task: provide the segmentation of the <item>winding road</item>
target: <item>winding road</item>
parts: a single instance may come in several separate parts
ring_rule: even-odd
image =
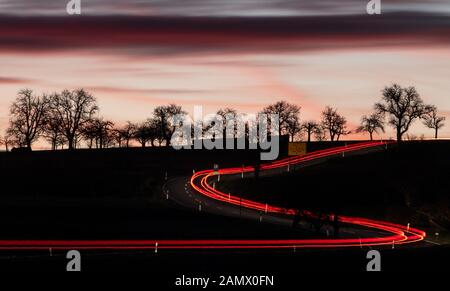
[[[355,217],[341,216],[337,218],[330,215],[318,217],[312,212],[305,210],[283,208],[246,199],[228,193],[224,193],[215,188],[215,183],[220,179],[232,179],[239,178],[245,175],[254,175],[255,167],[242,167],[213,170],[205,170],[194,173],[191,177],[181,177],[170,179],[166,184],[163,190],[166,197],[186,207],[195,208],[199,211],[206,211],[229,216],[238,216],[242,218],[263,220],[267,223],[290,225],[295,217],[315,219],[338,220],[341,227],[342,238],[302,239],[217,240],[46,240],[0,240],[0,250],[21,250],[58,249],[120,250],[163,249],[274,249],[299,248],[335,248],[408,244],[425,240],[425,232],[411,227],[377,220]],[[322,162],[334,157],[341,155],[361,154],[370,151],[384,149],[389,142],[383,141],[365,142],[312,152],[306,155],[292,157],[261,165],[259,171],[260,176],[277,174],[300,167]]]

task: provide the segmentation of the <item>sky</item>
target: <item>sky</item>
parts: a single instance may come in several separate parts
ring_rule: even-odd
[[[138,122],[148,118],[155,106],[173,103],[181,104],[190,113],[195,105],[203,106],[206,114],[224,107],[232,107],[246,113],[257,112],[266,105],[282,99],[301,106],[301,120],[319,119],[324,106],[331,105],[348,118],[350,129],[355,129],[362,115],[371,113],[375,102],[379,101],[383,87],[397,82],[403,86],[415,86],[425,102],[436,105],[449,124],[440,131],[442,136],[450,137],[450,3],[446,0],[420,1],[382,0],[382,15],[367,15],[366,9],[367,0],[226,0],[159,0],[155,1],[81,0],[82,14],[74,16],[66,13],[67,0],[0,0],[0,134],[7,127],[8,109],[20,88],[31,88],[38,94],[84,87],[97,97],[103,116],[120,124],[128,120]],[[412,134],[432,137],[433,131],[416,122],[411,130]],[[382,137],[395,136],[390,128]],[[351,135],[346,138],[361,138],[365,136]]]

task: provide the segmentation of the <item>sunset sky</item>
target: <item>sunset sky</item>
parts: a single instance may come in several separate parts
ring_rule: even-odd
[[[442,129],[441,136],[450,137],[450,3],[446,0],[422,1],[382,1],[382,15],[366,15],[366,0],[239,0],[182,0],[150,1],[136,0],[124,1],[98,0],[82,1],[82,16],[68,16],[65,10],[67,0],[0,0],[0,131],[2,135],[8,121],[8,108],[20,88],[32,88],[37,93],[59,91],[63,89],[85,88],[97,97],[102,115],[120,124],[128,120],[141,121],[148,117],[155,106],[175,102],[191,113],[194,105],[203,105],[206,112],[228,106],[249,113],[256,112],[269,103],[283,99],[302,106],[301,119],[319,119],[321,110],[327,105],[335,107],[348,118],[350,129],[356,127],[362,115],[370,113],[384,86],[395,82],[405,86],[414,85],[426,103],[434,104],[447,119],[447,126]],[[416,122],[411,133],[432,137],[433,131]],[[390,129],[383,137],[394,136]]]

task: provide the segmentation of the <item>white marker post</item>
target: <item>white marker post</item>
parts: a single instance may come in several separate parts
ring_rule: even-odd
[[[407,226],[407,231],[411,230],[410,229],[410,223],[408,223]]]
[[[155,245],[155,253],[158,253],[158,242],[156,242]]]
[[[203,211],[202,210],[202,205],[200,201],[198,208],[199,212]]]

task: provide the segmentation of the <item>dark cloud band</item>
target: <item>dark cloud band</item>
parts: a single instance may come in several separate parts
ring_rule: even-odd
[[[450,17],[446,15],[415,13],[396,13],[373,16],[363,15],[345,16],[283,17],[224,18],[160,17],[95,16],[59,17],[22,17],[0,16],[0,51],[27,52],[44,52],[74,50],[101,50],[140,55],[167,54],[181,54],[201,52],[266,52],[292,50],[307,50],[362,46],[410,45],[448,45],[450,41]]]

